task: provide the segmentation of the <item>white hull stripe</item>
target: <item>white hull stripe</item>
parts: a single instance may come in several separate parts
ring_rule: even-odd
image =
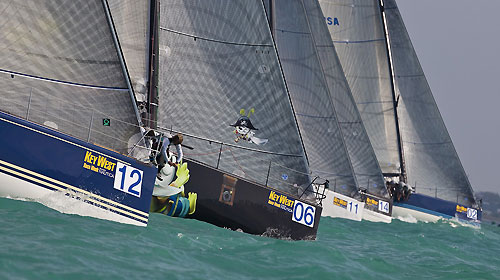
[[[125,214],[147,223],[149,215],[149,213],[144,212],[122,204],[117,202],[100,196],[79,188],[54,179],[38,173],[26,169],[4,161],[0,160],[0,164],[2,164],[9,167],[5,167],[0,165],[0,169],[13,174],[19,177],[25,178],[32,181],[45,186],[62,191],[66,191],[66,189],[70,189],[76,192],[81,193],[89,197],[90,198],[85,199],[95,204],[115,211],[119,213]],[[143,216],[139,216],[131,212],[134,212]],[[32,176],[24,174],[24,173],[31,174]],[[124,208],[123,209],[117,208],[118,207]],[[124,209],[130,210],[129,211],[123,210]],[[42,179],[46,181],[42,181]],[[18,171],[14,170],[17,169]]]

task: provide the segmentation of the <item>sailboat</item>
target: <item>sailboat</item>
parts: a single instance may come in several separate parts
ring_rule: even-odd
[[[156,168],[131,157],[146,148],[141,145],[141,121],[127,69],[119,43],[107,1],[96,0],[59,2],[37,1],[5,1],[0,4],[1,17],[0,59],[0,132],[0,196],[34,200],[44,203],[60,201],[73,213],[142,226],[147,226]],[[77,200],[83,202],[78,207]]]
[[[381,222],[391,222],[391,214],[392,202],[385,186],[382,174],[359,114],[331,40],[318,2],[314,0],[276,1],[272,1],[274,14],[272,16],[276,41],[288,86],[300,128],[304,135],[304,144],[312,171],[317,172],[334,184],[326,192],[326,199],[323,205],[323,215],[358,220],[364,219]]]
[[[393,217],[411,217],[425,221],[435,221],[442,218],[454,219],[478,226],[481,219],[481,210],[475,199],[472,188],[453,145],[416,55],[396,4],[395,0],[366,1],[361,4],[355,1],[320,0],[329,30],[366,128],[384,175],[392,187],[394,200]]]
[[[183,134],[184,142],[194,149],[184,151],[184,160],[189,171],[189,178],[184,187],[184,194],[192,193],[197,195],[196,209],[189,217],[224,227],[249,233],[295,239],[315,239],[322,208],[314,197],[310,197],[304,192],[314,183],[322,183],[320,178],[311,174],[304,152],[303,141],[283,78],[276,50],[267,20],[264,5],[261,0],[229,1],[218,0],[188,1],[159,0],[158,41],[158,94],[151,99],[157,100],[158,108],[157,115],[153,115],[157,131]]]

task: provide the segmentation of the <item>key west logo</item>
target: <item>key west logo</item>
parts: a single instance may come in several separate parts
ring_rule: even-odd
[[[347,207],[348,202],[347,201],[340,198],[334,197],[333,205],[338,206],[346,209]]]
[[[293,200],[289,198],[285,195],[280,194],[273,191],[271,191],[268,200],[268,204],[279,208],[289,212],[292,213],[295,200]]]
[[[325,19],[328,25],[334,25],[339,26],[339,22],[338,18],[334,17],[335,18],[329,17],[325,17]]]
[[[107,157],[100,155],[96,155],[89,151],[86,151],[86,152],[83,163],[83,167],[85,168],[109,177],[114,178],[114,171],[116,164],[116,162],[114,162],[110,161]]]

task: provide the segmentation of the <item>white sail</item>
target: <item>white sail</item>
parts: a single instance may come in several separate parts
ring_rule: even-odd
[[[262,1],[258,0],[233,1],[217,0],[179,1],[163,0],[160,6],[160,30],[159,125],[216,142],[210,142],[189,137],[189,144],[195,148],[189,157],[236,175],[277,188],[291,189],[294,184],[306,186],[310,183],[309,173],[301,138],[286,89]],[[267,181],[266,174],[271,174]]]
[[[311,171],[330,181],[330,187],[339,193],[352,197],[359,197],[357,185],[336,112],[319,59],[309,25],[304,6],[301,0],[276,0],[273,26],[279,55],[301,133]]]
[[[340,126],[344,136],[344,140],[353,168],[354,174],[357,180],[359,188],[365,190],[369,193],[374,195],[388,198],[389,196],[385,184],[381,169],[378,163],[377,158],[363,123],[362,118],[358,109],[347,81],[337,54],[336,49],[331,40],[325,19],[320,6],[317,0],[303,0],[308,16],[308,20],[312,33],[323,71],[332,100],[336,110]]]
[[[136,116],[119,55],[119,50],[114,42],[104,3],[100,0],[78,1],[57,1],[42,0],[38,1],[0,1],[0,50],[0,91],[2,95],[0,109],[44,125],[52,127],[81,139],[86,140],[126,153],[129,139],[133,134],[138,132]]]
[[[400,161],[394,111],[394,102],[392,94],[391,77],[389,69],[389,61],[381,14],[378,0],[365,0],[361,1],[349,0],[319,0],[329,30],[348,82],[357,105],[367,132],[383,173],[400,173]]]
[[[408,183],[416,188],[416,192],[469,206],[474,205],[475,201],[472,189],[445,125],[424,74],[396,4],[395,0],[384,0],[384,8],[389,35],[396,86],[396,93],[401,99],[398,111],[400,118],[401,130]]]
[[[150,7],[150,0],[107,0],[116,30],[126,63],[129,75],[131,80],[135,95],[138,101],[146,101],[146,97],[148,80],[149,46],[150,38],[148,38]]]

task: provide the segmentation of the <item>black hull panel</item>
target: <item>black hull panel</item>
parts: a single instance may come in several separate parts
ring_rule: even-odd
[[[219,170],[194,161],[188,161],[188,167],[190,171],[190,178],[185,187],[185,193],[194,192],[198,194],[196,212],[188,217],[234,230],[241,230],[247,233],[279,238],[289,238],[295,240],[308,240],[315,239],[322,209],[319,205],[300,200],[306,208],[311,205],[314,209],[314,215],[310,215],[307,220],[310,222],[313,216],[312,224],[308,226],[292,220],[296,197],[225,173]],[[297,212],[296,219],[301,217],[301,213]]]
[[[390,217],[392,216],[393,200],[391,199],[383,198],[379,197],[366,193],[362,193],[361,195],[362,199],[365,203],[365,209],[367,209],[386,216]]]

